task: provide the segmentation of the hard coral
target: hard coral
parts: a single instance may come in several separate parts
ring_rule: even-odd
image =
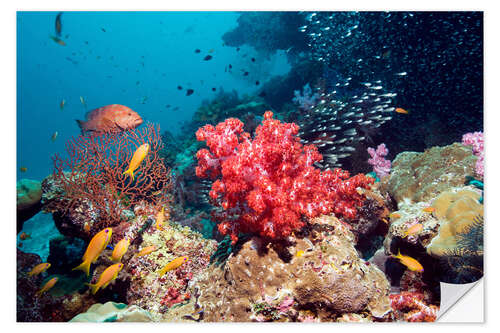
[[[302,145],[297,135],[299,128],[295,123],[283,123],[274,119],[272,111],[266,111],[263,123],[257,127],[255,136],[252,141],[249,133],[243,131],[244,124],[238,119],[230,118],[216,126],[206,125],[197,131],[196,136],[199,141],[206,141],[208,148],[199,150],[197,156],[199,163],[196,169],[197,177],[217,179],[212,186],[210,197],[223,208],[222,212],[213,216],[220,222],[218,229],[224,235],[229,234],[234,244],[238,240],[238,232],[255,233],[270,239],[282,239],[304,226],[301,216],[313,218],[323,214],[333,213],[353,219],[357,214],[357,208],[363,201],[364,197],[356,191],[358,187],[367,188],[374,180],[361,174],[349,179],[349,172],[340,169],[328,170],[323,172],[312,165],[322,160],[322,156],[314,145]]]
[[[424,295],[420,293],[412,292],[402,292],[401,294],[391,295],[389,297],[391,301],[391,305],[394,310],[403,312],[404,314],[403,318],[407,321],[412,322],[434,322],[437,317],[438,307],[434,305],[428,305],[424,303]]]

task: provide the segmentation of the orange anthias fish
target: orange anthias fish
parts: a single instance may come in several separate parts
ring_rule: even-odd
[[[183,257],[179,257],[168,263],[165,267],[160,270],[159,275],[162,276],[167,272],[175,269],[179,267],[183,264],[188,260],[188,257],[184,256]]]
[[[112,228],[106,228],[96,234],[91,240],[82,258],[83,262],[82,264],[72,269],[75,270],[81,270],[85,272],[88,277],[89,271],[91,263],[94,263],[102,252],[106,247],[111,239],[112,233]]]
[[[30,234],[28,234],[24,232],[23,231],[20,235],[20,239],[23,240],[25,240],[31,238]]]
[[[64,46],[67,44],[64,41],[59,38],[55,36],[50,36],[51,39],[58,44],[62,46]]]
[[[52,265],[49,263],[42,263],[37,265],[28,273],[28,275],[29,277],[40,274],[47,270]]]
[[[65,99],[62,99],[61,103],[60,101],[60,109],[63,110],[66,102]]]
[[[46,282],[43,286],[37,293],[39,296],[51,289],[55,284],[58,280],[58,277],[55,277]]]
[[[405,110],[406,109],[400,108],[399,107],[395,109],[395,112],[402,114],[409,114],[409,111]]]
[[[97,291],[101,288],[106,288],[109,284],[111,282],[116,279],[116,278],[123,267],[123,263],[118,263],[110,266],[103,271],[98,280],[97,283],[93,284],[87,284],[91,289],[92,294],[96,294]]]
[[[115,246],[113,250],[111,259],[114,261],[120,261],[124,255],[127,251],[130,244],[130,240],[128,237],[124,237],[123,239],[118,242]]]
[[[129,174],[133,181],[134,179],[134,171],[136,170],[147,155],[149,151],[150,147],[149,144],[146,143],[137,148],[137,149],[134,153],[132,158],[129,164],[128,169],[122,174]]]
[[[160,212],[159,211],[156,217],[156,228],[160,230],[163,230],[163,226],[165,217],[164,212],[164,208],[163,206]]]
[[[415,259],[411,257],[403,255],[401,255],[400,251],[398,251],[398,255],[394,256],[393,254],[392,256],[393,258],[398,259],[399,259],[402,264],[412,271],[424,272],[423,271],[424,269],[422,265]]]
[[[83,134],[86,132],[93,132],[100,134],[108,132],[111,133],[118,133],[136,128],[138,126],[143,122],[142,118],[133,110],[123,105],[117,104],[113,104],[94,109],[86,114],[86,121],[76,120]]]
[[[411,236],[423,230],[423,224],[422,226],[421,222],[410,227],[405,231],[404,236],[404,237]]]
[[[26,172],[27,170],[27,168],[25,167],[20,167],[20,171],[22,172]]]
[[[426,207],[421,210],[424,212],[431,213],[435,211],[435,208],[433,207]]]
[[[395,212],[394,212],[390,214],[389,217],[391,219],[396,219],[401,218],[401,215],[399,213]]]
[[[142,249],[135,255],[138,257],[145,256],[157,250],[156,246],[154,245],[150,246],[149,246]]]

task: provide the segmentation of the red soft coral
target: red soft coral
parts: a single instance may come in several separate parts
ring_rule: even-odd
[[[243,123],[238,119],[230,118],[216,126],[206,125],[198,130],[196,134],[197,140],[206,141],[209,150],[203,148],[197,152],[198,164],[196,171],[198,177],[216,179],[209,194],[212,199],[224,209],[212,215],[220,222],[218,229],[224,235],[229,234],[234,244],[238,240],[238,232],[255,233],[270,239],[281,239],[304,226],[303,216],[313,218],[322,214],[333,213],[353,219],[357,213],[357,208],[365,198],[357,192],[358,187],[367,188],[374,180],[361,174],[350,178],[347,171],[336,169],[322,172],[312,165],[322,160],[322,156],[314,145],[302,145],[298,136],[299,127],[293,123],[284,123],[272,118],[273,112],[266,111],[263,123],[257,127],[255,136],[252,140],[249,134],[243,131]]]

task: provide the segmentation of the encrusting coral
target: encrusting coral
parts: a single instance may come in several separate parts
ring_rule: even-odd
[[[390,311],[389,292],[389,284],[384,275],[379,269],[359,258],[356,250],[353,245],[354,236],[346,225],[334,217],[322,216],[313,220],[305,235],[292,237],[285,243],[266,243],[260,238],[255,237],[244,243],[238,253],[233,253],[223,267],[209,266],[209,275],[193,284],[201,292],[197,303],[204,310],[205,321],[299,321],[305,318],[328,321],[348,313],[358,313],[368,320],[384,317]]]

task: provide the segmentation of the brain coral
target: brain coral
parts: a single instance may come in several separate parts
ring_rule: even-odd
[[[415,202],[423,201],[427,201],[448,190],[453,187],[460,186],[465,183],[465,177],[474,174],[474,167],[477,157],[473,155],[470,148],[457,143],[448,146],[431,148],[422,153],[414,152],[405,152],[398,154],[393,162],[390,176],[382,180],[381,191],[387,191],[398,203],[405,199]]]

